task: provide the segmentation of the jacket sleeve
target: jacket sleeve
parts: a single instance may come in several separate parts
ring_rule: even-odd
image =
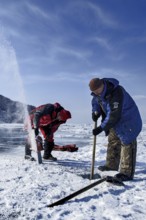
[[[101,112],[100,105],[99,104],[97,99],[96,101],[97,97],[93,97],[92,102],[92,113],[95,112],[97,112],[100,116]]]
[[[123,98],[124,98],[123,95],[122,89],[119,85],[112,93],[110,98],[109,99],[107,106],[107,113],[105,118],[101,125],[102,129],[107,132],[109,129],[114,127],[116,123],[120,120],[122,112]]]

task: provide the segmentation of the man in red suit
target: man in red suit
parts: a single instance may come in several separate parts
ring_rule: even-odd
[[[71,113],[63,108],[59,103],[51,104],[50,103],[48,104],[42,105],[32,110],[29,115],[31,126],[32,129],[34,129],[35,135],[37,137],[39,133],[39,129],[40,130],[44,138],[44,153],[43,158],[47,160],[57,160],[57,158],[53,157],[51,153],[53,149],[54,145],[54,134],[57,130],[60,125],[66,123],[67,119],[71,118]],[[27,159],[31,157],[31,152],[30,147],[31,147],[29,142],[27,142],[25,148],[25,159]]]

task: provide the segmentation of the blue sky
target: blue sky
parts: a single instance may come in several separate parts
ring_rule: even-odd
[[[144,119],[146,119],[145,107],[146,105],[146,29],[146,0],[47,0],[0,0],[0,94],[12,99],[23,101],[21,93],[25,96],[25,100],[28,104],[39,105],[49,103],[59,102],[67,109],[71,111],[72,115],[70,122],[80,122],[85,123],[92,122],[91,117],[91,98],[88,84],[91,78],[96,77],[110,77],[117,78],[122,86],[130,93],[136,102]]]

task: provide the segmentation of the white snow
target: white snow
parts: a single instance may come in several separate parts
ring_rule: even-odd
[[[55,138],[55,143],[76,143],[79,148],[78,152],[63,152],[53,151],[53,155],[59,158],[57,162],[44,162],[40,165],[36,162],[32,162],[24,160],[24,146],[20,146],[9,153],[6,152],[0,153],[0,220],[11,220],[15,219],[22,220],[45,220],[49,219],[54,220],[104,220],[133,220],[146,219],[146,125],[144,125],[141,133],[138,138],[138,145],[137,160],[135,178],[133,181],[125,182],[125,186],[116,186],[106,182],[104,182],[70,200],[63,205],[56,206],[50,209],[46,206],[84,187],[97,180],[98,179],[90,180],[87,178],[83,178],[84,174],[90,175],[91,170],[92,150],[93,146],[92,129],[92,125],[79,125],[65,124],[67,125],[62,125],[56,133]],[[97,167],[105,162],[107,139],[103,134],[97,136],[95,174],[99,172]],[[117,172],[104,172],[104,174],[114,175]],[[0,125],[2,127],[7,127],[7,125]],[[18,127],[21,125],[10,125]],[[32,156],[36,156],[34,152]]]

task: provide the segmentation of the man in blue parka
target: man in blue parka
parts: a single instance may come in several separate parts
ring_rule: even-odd
[[[107,136],[108,134],[108,144],[106,160],[106,164],[97,168],[100,170],[103,171],[115,170],[120,172],[115,175],[115,177],[123,181],[132,180],[134,176],[135,170],[136,159],[137,143],[136,139],[142,128],[142,122],[140,114],[138,108],[136,104],[132,98],[119,83],[119,81],[115,79],[111,78],[105,78],[101,79],[97,78],[93,78],[89,83],[89,87],[92,92],[91,95],[93,96],[92,103],[92,117],[93,121],[97,121],[100,116],[102,117],[101,124],[97,128],[93,129],[93,135],[99,135],[103,130]]]

